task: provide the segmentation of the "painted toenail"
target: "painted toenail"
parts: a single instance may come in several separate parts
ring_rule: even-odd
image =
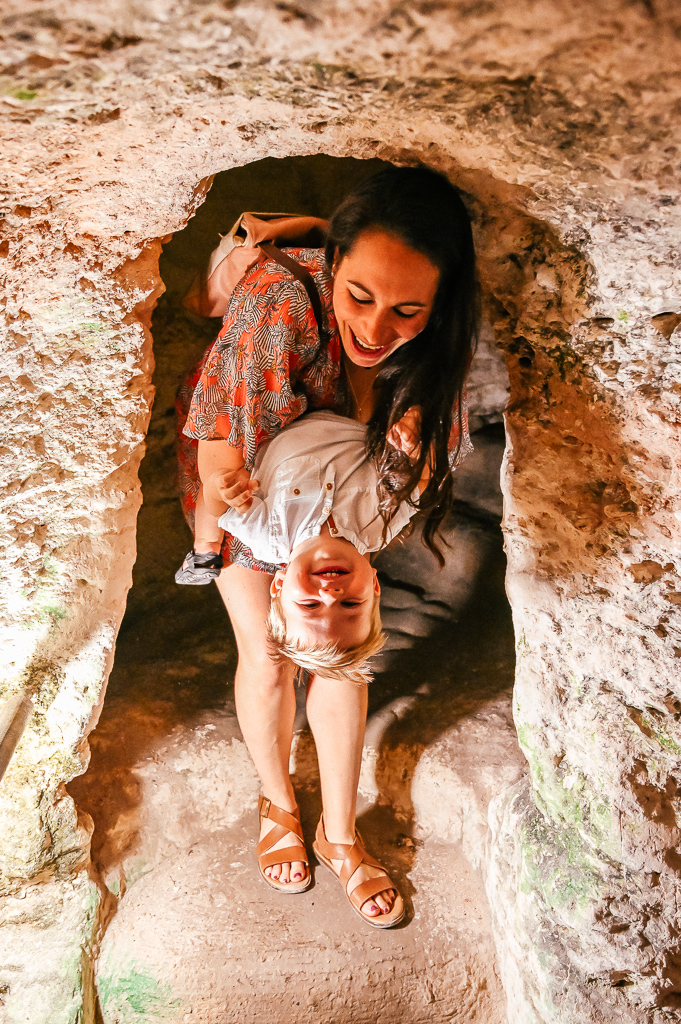
[[[294,879],[298,879],[302,878],[302,874],[299,872],[298,872],[294,874]]]

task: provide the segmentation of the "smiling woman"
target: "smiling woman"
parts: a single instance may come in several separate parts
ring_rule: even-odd
[[[376,927],[390,927],[404,916],[403,900],[384,871],[365,851],[355,829],[356,802],[367,702],[365,661],[381,647],[378,586],[367,556],[397,535],[417,509],[424,513],[423,541],[439,556],[434,535],[452,503],[452,469],[470,449],[462,390],[477,329],[477,283],[470,221],[459,193],[444,176],[425,168],[389,168],[357,185],[331,219],[326,251],[296,248],[273,260],[271,249],[248,270],[231,295],[219,336],[186,384],[180,400],[185,513],[195,529],[195,545],[180,574],[214,578],[231,618],[239,653],[235,692],[239,723],[264,787],[258,852],[261,876],[273,888],[294,894],[310,886],[309,868],[288,768],[294,719],[293,662],[309,670],[307,710],[318,753],[324,813],[314,844],[318,857],[342,878],[348,898],[361,918]],[[317,288],[319,307],[308,297]]]
[[[477,333],[479,316],[477,276],[470,220],[460,194],[444,176],[425,168],[406,169],[391,167],[359,184],[338,208],[331,221],[325,256],[334,273],[333,302],[343,349],[343,366],[350,393],[353,416],[368,424],[367,451],[385,467],[381,488],[381,513],[386,518],[425,480],[418,506],[425,515],[423,541],[440,558],[435,535],[451,503],[452,468],[470,451],[463,387]],[[409,458],[395,459],[392,447],[396,446]]]

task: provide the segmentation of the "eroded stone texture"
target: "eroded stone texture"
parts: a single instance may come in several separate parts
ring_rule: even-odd
[[[489,319],[506,354],[511,383],[505,525],[519,657],[515,721],[532,770],[532,788],[500,799],[490,889],[514,1021],[666,1020],[681,1000],[678,935],[680,701],[679,676],[679,350],[678,199],[679,5],[660,1],[427,3],[170,3],[17,3],[4,4],[1,113],[6,187],[0,253],[6,266],[3,356],[3,537],[3,693],[30,682],[40,705],[2,787],[2,865],[6,891],[45,870],[71,871],[87,851],[87,836],[61,786],[86,763],[85,735],[95,723],[134,556],[137,463],[149,411],[150,353],[141,310],[155,298],[157,240],[178,229],[200,201],[207,176],[264,157],[318,152],[429,163],[444,170],[472,196]]]
[[[71,877],[28,887],[23,891],[4,897],[0,911],[0,990],[3,1022],[10,1024],[38,1023],[63,1024],[94,1020],[93,954],[101,896],[98,885],[82,871]]]

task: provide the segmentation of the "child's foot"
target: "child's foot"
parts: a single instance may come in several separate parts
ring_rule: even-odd
[[[212,552],[203,553],[192,550],[186,556],[181,567],[177,571],[175,575],[175,582],[179,584],[198,585],[208,584],[219,576],[224,563],[221,554]]]

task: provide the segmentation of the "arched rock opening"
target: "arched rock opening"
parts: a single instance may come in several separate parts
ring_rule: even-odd
[[[377,953],[370,934],[355,937],[354,957],[361,947],[380,983],[368,997],[359,974],[337,984],[352,963],[338,947],[338,933],[355,921],[340,892],[319,874],[316,889],[288,910],[289,924],[305,943],[316,940],[289,991],[283,972],[264,966],[275,958],[279,940],[269,926],[273,906],[252,868],[243,830],[251,828],[258,784],[236,726],[231,683],[236,657],[226,615],[213,588],[177,588],[171,577],[190,540],[175,496],[174,395],[180,381],[220,327],[184,313],[180,300],[218,237],[244,208],[275,207],[327,215],[357,178],[377,170],[381,162],[319,157],[264,161],[218,175],[196,216],[165,246],[159,269],[167,289],[153,315],[155,401],[141,473],[144,500],[138,519],[138,556],[102,718],[91,739],[93,759],[88,773],[69,790],[94,819],[93,860],[110,892],[123,899],[103,940],[97,982],[105,1022],[125,1012],[131,962],[139,975],[172,985],[165,1000],[200,1006],[207,1020],[218,1013],[221,999],[236,1003],[244,1020],[273,1016],[306,1018],[298,1005],[303,989],[314,1002],[314,1014],[385,1012],[394,1020],[421,1013],[430,1001],[417,976],[426,971],[446,1013],[462,976],[468,977],[470,1011],[489,1022],[505,1018],[480,867],[484,866],[488,800],[518,778],[524,762],[515,742],[510,705],[514,655],[510,616],[504,592],[499,479],[507,380],[487,324],[471,377],[471,421],[476,449],[459,478],[457,513],[447,525],[447,567],[441,572],[416,535],[378,559],[389,642],[370,692],[370,716],[360,788],[360,828],[377,856],[392,862],[407,896],[413,891],[413,931],[385,937]],[[314,746],[304,716],[302,690],[293,763],[305,828],[312,830],[320,810]],[[437,876],[457,871],[456,893],[442,894]],[[169,956],[185,963],[185,978],[169,980]],[[438,932],[443,903],[450,919],[446,938]],[[398,968],[388,976],[382,963],[388,952]],[[251,994],[240,979],[247,969],[256,990]],[[180,903],[167,897],[180,878]],[[244,900],[254,907],[244,923],[241,917]],[[166,923],[160,936],[156,924],[160,914]],[[219,941],[229,932],[229,952]]]

